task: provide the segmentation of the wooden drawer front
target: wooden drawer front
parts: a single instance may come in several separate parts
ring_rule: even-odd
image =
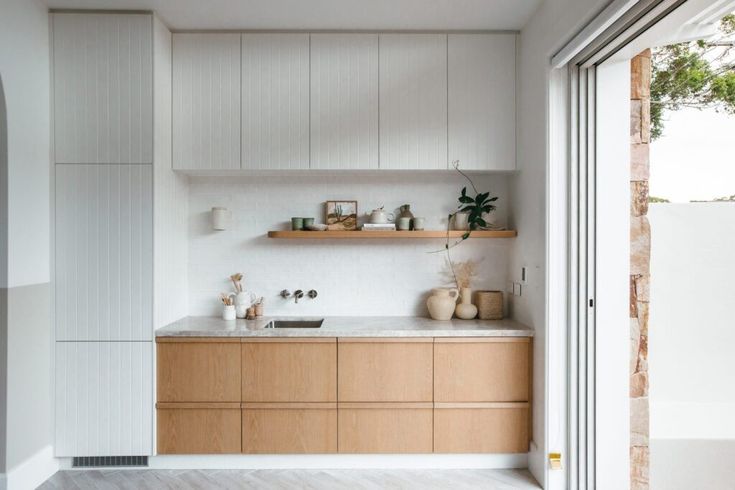
[[[365,404],[350,403],[339,405],[338,413],[339,435],[339,453],[431,453],[433,448],[432,422],[433,412],[430,403],[383,403]]]
[[[529,400],[529,339],[478,339],[436,339],[434,347],[434,401],[439,402],[520,402]]]
[[[219,407],[215,407],[216,404],[198,404],[209,408],[199,408],[189,404],[179,404],[188,408],[158,408],[157,413],[157,445],[159,454],[224,454],[241,452],[241,425],[239,404],[234,404],[234,408]]]
[[[236,342],[157,342],[157,402],[240,402],[240,344],[238,338]]]
[[[339,402],[430,402],[433,398],[432,380],[433,374],[432,363],[433,339],[382,340],[378,339],[340,339],[338,360],[339,366],[339,377],[338,398]]]
[[[437,406],[434,411],[434,453],[526,453],[529,448],[529,431],[528,427],[529,411],[526,403],[523,407],[501,408],[441,408]]]
[[[302,339],[271,341],[247,341],[242,344],[242,400],[246,402],[336,402],[337,365],[336,339],[331,339]]]
[[[242,413],[242,453],[253,454],[337,453],[337,414],[336,403],[300,404],[245,404]]]

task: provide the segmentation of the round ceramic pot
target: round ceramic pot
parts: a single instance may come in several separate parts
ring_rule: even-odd
[[[432,290],[432,294],[427,301],[427,305],[431,318],[435,320],[449,320],[452,318],[455,308],[458,295],[458,290],[454,288],[436,288]]]
[[[478,309],[475,305],[471,303],[472,293],[472,288],[462,288],[460,293],[461,299],[460,303],[455,307],[455,313],[458,318],[467,320],[474,319],[478,313]]]

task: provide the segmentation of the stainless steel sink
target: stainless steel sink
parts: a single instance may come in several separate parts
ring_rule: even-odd
[[[267,324],[265,328],[320,328],[324,320],[325,319],[319,319],[299,320],[293,319],[295,320],[274,320]]]

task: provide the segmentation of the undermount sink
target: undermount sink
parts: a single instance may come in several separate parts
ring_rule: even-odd
[[[322,319],[312,319],[310,320],[274,320],[267,324],[265,328],[320,328],[324,320]]]

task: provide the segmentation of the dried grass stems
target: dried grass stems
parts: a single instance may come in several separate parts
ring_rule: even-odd
[[[453,263],[448,257],[446,261],[446,266],[443,272],[444,277],[448,283],[454,283],[458,289],[471,288],[473,280],[479,275],[479,266],[483,259],[473,260],[469,259],[464,261]]]

